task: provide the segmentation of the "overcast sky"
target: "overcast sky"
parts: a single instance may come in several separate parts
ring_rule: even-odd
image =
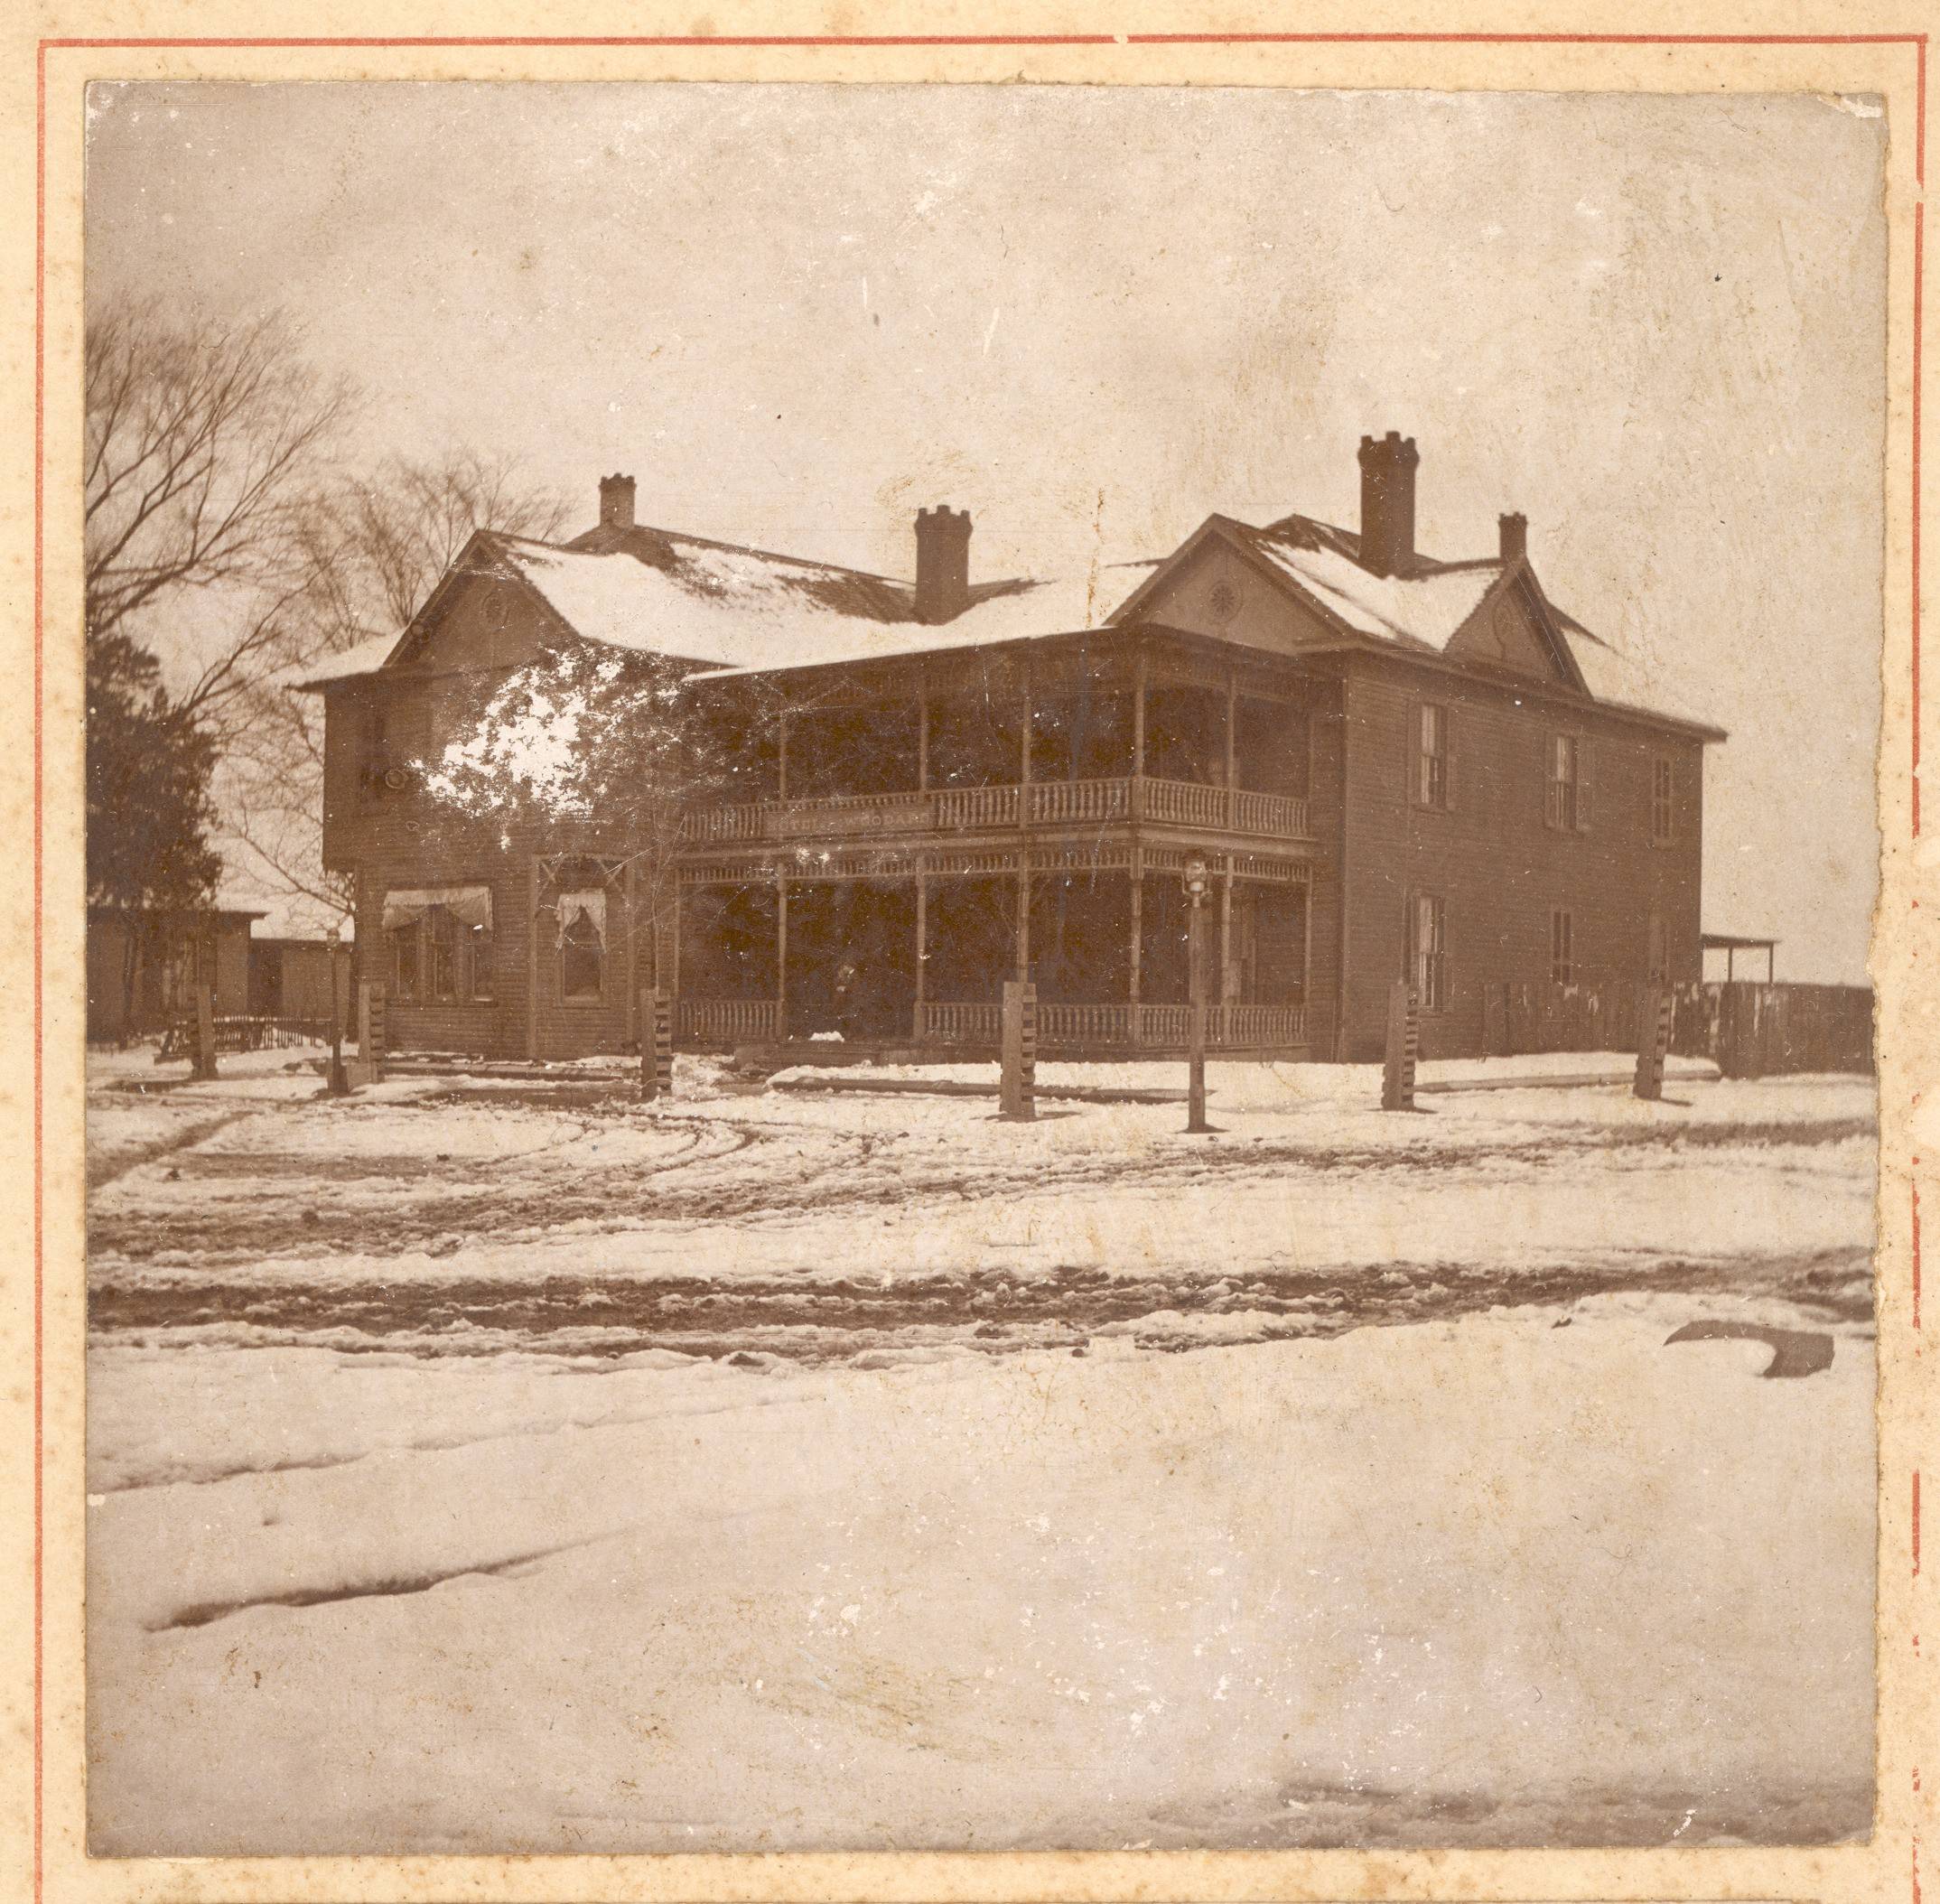
[[[915,507],[947,500],[974,511],[973,574],[1069,572],[1093,557],[1161,554],[1215,509],[1260,523],[1292,509],[1356,522],[1358,436],[1394,427],[1418,439],[1420,546],[1445,557],[1492,553],[1498,510],[1527,511],[1532,556],[1551,596],[1732,733],[1707,767],[1706,927],[1779,935],[1781,976],[1861,979],[1877,857],[1872,769],[1879,707],[1885,322],[1884,122],[1868,101],[1088,89],[199,84],[97,87],[89,96],[89,285],[220,310],[289,309],[319,359],[353,372],[370,395],[364,448],[501,453],[593,509],[601,472],[636,474],[642,518],[671,527],[907,574]]]

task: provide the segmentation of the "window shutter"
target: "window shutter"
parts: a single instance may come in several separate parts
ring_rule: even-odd
[[[1539,751],[1538,791],[1542,821],[1546,828],[1553,828],[1556,825],[1550,791],[1553,773],[1556,738],[1553,732],[1540,731],[1537,737]]]
[[[1413,985],[1418,950],[1416,929],[1416,896],[1411,890],[1404,893],[1403,967],[1401,975],[1410,985]]]
[[[1452,705],[1447,705],[1442,715],[1443,777],[1443,802],[1445,809],[1452,811],[1457,806],[1458,748],[1458,732],[1456,713]]]
[[[1579,739],[1577,745],[1577,832],[1586,834],[1591,830],[1594,802],[1594,767],[1596,748],[1590,736],[1585,735]]]
[[[1403,724],[1402,803],[1404,810],[1411,809],[1419,803],[1417,753],[1419,750],[1422,703],[1412,698],[1406,705],[1406,711]]]

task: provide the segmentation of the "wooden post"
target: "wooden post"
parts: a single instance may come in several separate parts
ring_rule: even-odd
[[[358,1054],[351,1080],[353,1085],[359,1087],[377,1081],[376,1070],[372,1060],[371,985],[368,981],[360,981],[357,986],[356,1007],[356,1028]]]
[[[777,801],[786,801],[788,798],[788,718],[785,709],[778,717],[778,766]]]
[[[1651,1101],[1662,1100],[1665,1069],[1670,1040],[1673,996],[1669,989],[1654,985],[1646,988],[1640,1017],[1638,1051],[1633,1090],[1637,1098]]]
[[[919,695],[918,759],[918,791],[927,791],[928,787],[929,707],[926,679],[919,677]]]
[[[1002,1077],[999,1116],[1005,1121],[1034,1121],[1035,1114],[1036,994],[1034,985],[1021,981],[1009,981],[1003,985],[1002,1013]]]
[[[1134,660],[1133,763],[1131,817],[1135,821],[1143,817],[1145,767],[1145,732],[1146,724],[1147,659],[1142,649]]]
[[[927,996],[927,879],[919,873],[916,878],[914,996],[911,1030],[912,1040],[920,1042],[924,1034],[924,1017]]]
[[[1190,1134],[1210,1134],[1211,1128],[1206,1118],[1206,982],[1202,893],[1195,890],[1190,896],[1189,922],[1189,1120],[1186,1132]]]
[[[1382,1108],[1387,1111],[1413,1110],[1418,1031],[1417,1005],[1413,988],[1405,979],[1396,980],[1390,988],[1383,1087]]]
[[[196,1037],[193,1075],[200,1079],[214,1078],[218,1074],[214,1020],[214,988],[209,978],[199,972],[195,997],[196,1017]]]
[[[1129,877],[1129,965],[1130,1042],[1135,1046],[1143,1042],[1141,1005],[1143,936],[1143,867],[1141,851],[1134,845]]]

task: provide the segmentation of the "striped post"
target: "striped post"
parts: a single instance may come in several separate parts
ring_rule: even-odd
[[[1008,980],[1003,986],[1002,1017],[1002,1078],[999,1115],[1005,1121],[1033,1121],[1035,1117],[1035,1067],[1037,1035],[1037,1002],[1034,984]]]
[[[1638,1053],[1633,1089],[1636,1097],[1654,1102],[1662,1100],[1665,1071],[1672,1028],[1674,996],[1668,988],[1653,985],[1646,990],[1640,1016]]]
[[[1412,986],[1404,980],[1396,980],[1390,990],[1383,1086],[1382,1108],[1386,1111],[1414,1110],[1415,1076],[1418,1050],[1418,1006]]]

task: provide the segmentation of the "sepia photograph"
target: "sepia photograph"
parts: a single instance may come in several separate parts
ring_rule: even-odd
[[[1887,535],[1889,114],[1874,94],[1319,90],[1278,86],[132,79],[87,88],[80,473],[86,672],[86,1840],[97,1859],[382,1854],[1790,1846],[1864,1841],[1875,1814],[1877,1099],[1872,972]]]

